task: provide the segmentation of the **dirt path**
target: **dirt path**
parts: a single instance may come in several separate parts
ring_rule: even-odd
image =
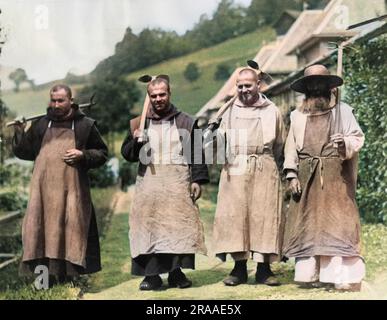
[[[128,212],[133,198],[134,192],[134,186],[129,186],[126,192],[122,191],[117,191],[112,202],[113,202],[112,206],[113,214],[118,214]]]

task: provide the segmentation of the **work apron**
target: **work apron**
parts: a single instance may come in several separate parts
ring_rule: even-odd
[[[289,257],[333,256],[350,257],[360,257],[360,221],[359,214],[355,199],[355,183],[349,161],[342,161],[338,155],[337,149],[333,147],[333,143],[329,142],[331,133],[332,121],[332,112],[308,116],[305,129],[305,136],[303,149],[299,153],[299,172],[298,177],[301,183],[302,191],[300,199],[291,199],[286,225],[284,248],[284,254]]]
[[[86,254],[88,234],[91,215],[91,198],[86,173],[78,168],[67,165],[62,159],[66,151],[75,148],[74,121],[71,129],[63,128],[51,128],[51,120],[42,141],[42,145],[39,154],[36,158],[30,188],[30,197],[22,228],[23,252],[23,262],[44,258],[65,260],[79,266],[86,267]]]
[[[221,173],[214,227],[214,250],[218,257],[225,260],[225,253],[252,252],[255,261],[254,254],[276,256],[280,254],[281,201],[281,189],[278,169],[273,156],[272,148],[264,147],[263,138],[262,122],[259,109],[251,108],[238,108],[232,107],[228,121],[228,127],[237,130],[246,130],[247,138],[246,145],[241,145],[240,140],[236,134],[234,139],[231,135],[227,135],[227,149],[228,157],[233,163],[228,162],[223,168]]]
[[[204,242],[204,236],[203,225],[200,219],[199,208],[192,199],[190,190],[191,180],[189,167],[182,151],[182,147],[176,123],[164,122],[156,125],[151,122],[148,131],[149,142],[152,153],[152,161],[147,166],[144,176],[137,175],[134,199],[129,218],[129,238],[132,258],[142,255],[163,253],[182,254],[206,253],[206,248]]]

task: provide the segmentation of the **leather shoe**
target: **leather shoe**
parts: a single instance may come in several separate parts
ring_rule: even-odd
[[[177,288],[175,287],[182,289],[188,288],[192,286],[192,281],[188,279],[187,278],[180,268],[177,269],[169,273],[168,280],[169,287],[173,288]]]
[[[234,275],[230,275],[222,281],[227,286],[236,286],[247,282],[247,276],[245,277],[239,277]]]
[[[162,287],[162,280],[160,276],[158,275],[155,276],[146,276],[142,282],[140,284],[139,289],[143,291],[147,291],[156,290]]]

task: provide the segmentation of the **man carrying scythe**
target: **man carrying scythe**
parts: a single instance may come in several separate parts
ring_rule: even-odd
[[[283,251],[284,256],[296,258],[295,273],[295,280],[308,286],[320,286],[324,284],[334,284],[338,290],[360,290],[360,285],[365,273],[365,265],[360,253],[360,220],[355,198],[357,170],[357,156],[364,142],[364,135],[353,114],[353,109],[348,105],[339,101],[331,101],[332,94],[343,82],[342,78],[330,74],[328,69],[322,65],[313,65],[306,68],[303,77],[292,84],[290,88],[306,95],[303,105],[291,113],[291,125],[286,144],[284,170],[293,195],[286,222]]]
[[[34,161],[34,167],[30,189],[30,198],[22,226],[23,256],[20,270],[22,274],[33,275],[37,266],[42,265],[47,266],[50,277],[50,286],[58,282],[65,282],[81,274],[93,273],[101,270],[100,258],[99,239],[94,209],[91,200],[89,182],[87,175],[89,169],[102,166],[107,160],[107,148],[100,135],[94,121],[81,112],[78,105],[73,104],[72,91],[67,85],[59,84],[50,89],[50,100],[46,115],[32,122],[30,128],[25,132],[25,123],[12,123],[15,127],[15,134],[13,140],[13,152],[20,159]]]
[[[184,268],[195,269],[195,253],[206,253],[202,223],[200,219],[198,207],[195,202],[201,196],[201,185],[208,182],[208,168],[203,162],[203,154],[200,140],[197,148],[194,147],[194,129],[198,128],[197,122],[187,114],[178,110],[170,101],[171,95],[169,77],[165,75],[155,77],[148,77],[147,93],[149,97],[145,104],[142,120],[139,116],[131,120],[128,135],[124,141],[121,150],[123,157],[130,162],[139,162],[134,198],[129,218],[129,235],[132,260],[132,275],[146,276],[140,284],[140,290],[158,290],[162,285],[162,280],[159,274],[168,273],[168,283],[170,287],[187,288],[193,284],[180,269]],[[148,108],[147,101],[151,104]]]
[[[283,150],[283,121],[279,109],[265,96],[260,91],[262,81],[270,77],[260,70],[257,63],[253,61],[248,61],[249,66],[240,70],[236,83],[237,95],[228,106],[222,117],[216,137],[216,143],[218,150],[224,150],[225,156],[225,162],[221,173],[214,226],[213,238],[215,255],[225,262],[227,254],[230,254],[235,263],[230,275],[223,281],[226,286],[236,286],[248,281],[247,262],[249,258],[257,263],[255,278],[256,283],[275,286],[280,284],[270,268],[272,262],[281,260],[281,254],[282,200],[279,167],[282,160]],[[212,145],[206,144],[206,149]]]

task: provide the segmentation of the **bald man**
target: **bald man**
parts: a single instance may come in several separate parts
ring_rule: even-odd
[[[269,263],[280,260],[281,234],[281,188],[279,170],[283,149],[283,140],[282,136],[283,124],[279,109],[266,97],[260,93],[261,76],[254,69],[246,68],[240,71],[236,82],[238,96],[234,103],[225,113],[220,124],[217,135],[218,148],[225,150],[225,163],[221,173],[214,227],[214,243],[216,256],[225,262],[227,254],[231,255],[235,265],[229,276],[223,281],[225,285],[234,286],[247,282],[247,261],[249,257],[257,263],[255,278],[256,284],[279,285],[279,282],[272,272]]]

